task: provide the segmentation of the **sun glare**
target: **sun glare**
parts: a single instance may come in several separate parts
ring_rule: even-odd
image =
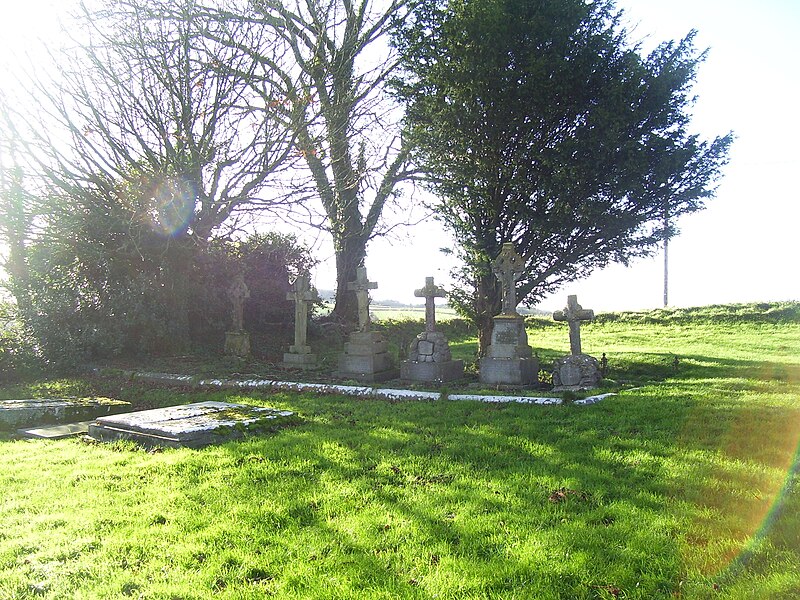
[[[0,86],[5,91],[16,84],[15,72],[19,71],[23,64],[30,62],[36,63],[38,56],[43,56],[43,46],[57,38],[59,31],[59,21],[74,4],[71,0],[60,2],[52,0],[28,0],[21,2],[14,0],[0,0],[0,5],[3,17],[0,21]]]

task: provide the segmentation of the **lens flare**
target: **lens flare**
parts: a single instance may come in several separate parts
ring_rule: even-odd
[[[160,181],[154,188],[150,198],[149,215],[150,225],[156,233],[165,237],[172,237],[185,233],[189,226],[193,217],[196,197],[196,192],[193,185],[188,180],[177,178],[171,178]]]

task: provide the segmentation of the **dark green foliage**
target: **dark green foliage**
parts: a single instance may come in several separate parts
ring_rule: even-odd
[[[650,253],[658,242],[675,232],[665,226],[665,210],[671,218],[701,209],[727,159],[730,135],[706,143],[688,131],[691,86],[704,55],[693,47],[694,32],[679,42],[665,42],[645,57],[627,42],[612,1],[552,0],[424,0],[395,40],[404,58],[405,76],[397,85],[398,94],[408,103],[407,128],[415,150],[414,158],[427,175],[440,219],[455,235],[466,267],[460,273],[462,287],[451,295],[451,303],[481,326],[483,346],[491,317],[500,310],[500,288],[489,267],[504,242],[513,242],[528,266],[517,286],[518,297],[529,305],[569,281],[582,277],[599,267]]]
[[[189,308],[189,322],[193,346],[199,344],[211,350],[219,350],[222,346],[224,333],[231,325],[231,304],[227,292],[236,273],[241,272],[250,291],[250,298],[244,303],[244,328],[253,335],[264,335],[278,333],[293,321],[294,303],[286,298],[292,281],[299,275],[308,275],[314,263],[306,248],[299,246],[294,236],[275,233],[267,233],[252,236],[240,242],[233,243],[221,241],[212,243],[206,251],[198,255],[198,280],[194,298],[201,301],[193,302]]]
[[[285,300],[290,278],[308,271],[312,261],[293,237],[271,234],[254,237],[240,243],[221,242],[198,246],[187,234],[165,235],[150,222],[139,219],[134,193],[111,197],[98,193],[88,193],[71,198],[71,210],[50,214],[43,235],[28,248],[28,275],[27,300],[20,313],[45,357],[51,362],[76,364],[94,358],[147,353],[164,354],[188,349],[217,351],[222,348],[224,330],[230,326],[231,305],[227,292],[235,273],[242,271],[251,290],[245,324],[254,333],[263,332],[270,322],[291,319],[292,304]]]
[[[6,383],[23,379],[40,374],[41,363],[34,347],[17,317],[16,308],[12,303],[5,301],[0,301],[0,383]]]

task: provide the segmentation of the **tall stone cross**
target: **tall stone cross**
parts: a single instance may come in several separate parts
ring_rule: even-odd
[[[497,279],[501,282],[502,292],[502,314],[509,315],[517,315],[516,308],[517,303],[515,285],[516,281],[520,279],[525,270],[525,261],[515,250],[513,244],[509,242],[502,245],[502,249],[500,253],[492,263],[492,269]]]
[[[367,273],[365,267],[358,267],[356,281],[348,282],[347,289],[356,293],[358,308],[359,331],[364,332],[369,331],[370,326],[369,305],[369,289],[377,289],[378,283],[368,281]]]
[[[233,305],[232,316],[232,331],[243,331],[243,315],[244,303],[250,296],[250,291],[244,280],[243,273],[237,273],[231,286],[228,290],[228,295]]]
[[[434,299],[438,297],[446,297],[446,292],[442,289],[434,284],[434,277],[425,277],[425,287],[414,291],[415,297],[424,297],[426,301],[425,320],[425,332],[435,332],[435,308]]]
[[[555,321],[567,321],[569,325],[570,348],[572,355],[581,355],[580,322],[594,319],[594,311],[589,309],[584,309],[578,304],[576,295],[569,295],[567,306],[563,311],[557,311],[552,314]]]
[[[292,286],[292,291],[287,293],[287,300],[293,300],[295,303],[295,338],[294,345],[289,348],[290,352],[300,354],[306,354],[310,353],[310,348],[307,344],[307,329],[309,306],[314,300],[314,295],[310,288],[308,276],[298,276]]]

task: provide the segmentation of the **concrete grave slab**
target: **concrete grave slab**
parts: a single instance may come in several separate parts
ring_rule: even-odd
[[[84,421],[77,423],[73,423],[23,429],[18,429],[17,432],[21,436],[29,438],[60,439],[88,433],[88,428],[92,421]]]
[[[185,447],[195,448],[243,437],[247,431],[257,431],[260,427],[289,422],[294,413],[270,408],[211,401],[203,402],[130,413],[99,418],[89,426],[89,436],[102,441],[131,440],[146,446]]]
[[[35,425],[67,423],[93,419],[97,417],[130,411],[131,403],[107,398],[89,397],[91,398],[64,398],[46,399],[42,398],[26,399],[0,400],[0,429],[17,429]]]

